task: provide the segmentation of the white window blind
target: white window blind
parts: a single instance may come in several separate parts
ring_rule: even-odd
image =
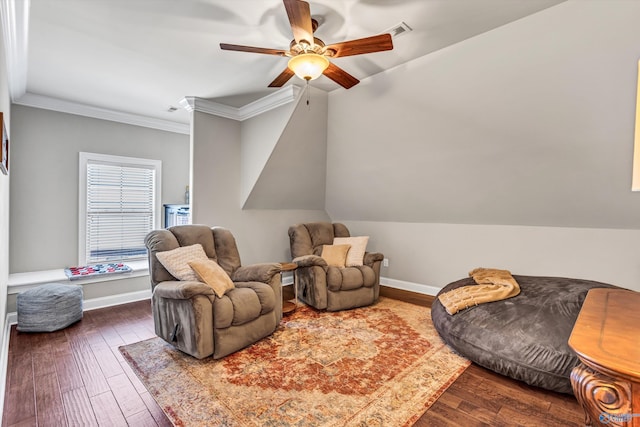
[[[84,214],[80,216],[81,226],[81,240],[80,263],[84,265],[112,261],[122,261],[147,258],[144,238],[148,232],[158,227],[159,205],[157,198],[159,182],[159,161],[81,153],[81,170],[85,169],[84,196]]]

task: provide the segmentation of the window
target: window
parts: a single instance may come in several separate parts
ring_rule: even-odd
[[[149,231],[159,228],[161,161],[80,152],[79,223],[79,265],[96,264],[94,263],[145,259],[147,252],[144,243],[144,238]]]

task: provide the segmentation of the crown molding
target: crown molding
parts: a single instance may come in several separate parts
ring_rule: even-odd
[[[112,110],[58,99],[30,93],[26,93],[13,103],[20,105],[51,110],[66,113],[139,126],[176,133],[185,134],[190,134],[190,124],[176,122]]]
[[[296,100],[303,91],[298,86],[290,85],[266,96],[241,107],[234,107],[197,97],[186,97],[181,100],[179,104],[189,112],[196,111],[231,119],[239,121],[243,121]]]
[[[26,94],[27,66],[28,30],[30,0],[0,0],[0,17],[5,47],[9,92],[12,102]]]

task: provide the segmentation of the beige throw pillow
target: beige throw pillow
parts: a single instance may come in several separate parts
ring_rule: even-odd
[[[329,266],[333,266],[342,268],[346,266],[345,265],[347,254],[351,246],[347,244],[340,245],[323,245],[321,256],[327,263]]]
[[[370,236],[359,236],[357,237],[338,237],[334,238],[333,244],[336,245],[346,244],[351,245],[351,247],[348,252],[345,264],[346,267],[357,266],[363,265],[364,255],[366,251],[366,247]]]
[[[167,271],[177,279],[181,281],[200,281],[188,263],[191,261],[204,260],[209,260],[201,244],[195,244],[193,245],[180,247],[169,251],[157,252],[156,256],[159,261],[167,270]]]
[[[208,259],[205,261],[201,261],[201,260],[189,262],[189,264],[201,281],[205,283],[211,287],[219,298],[222,298],[227,291],[235,287],[233,282],[224,269],[215,261]]]

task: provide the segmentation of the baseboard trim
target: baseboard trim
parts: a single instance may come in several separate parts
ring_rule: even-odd
[[[83,310],[86,311],[134,302],[151,298],[151,289],[140,291],[97,298],[90,299],[83,302]]]
[[[385,277],[380,277],[380,284],[389,287],[408,291],[426,295],[435,296],[442,289],[436,287],[417,283],[393,279]]]
[[[5,398],[6,386],[8,379],[8,358],[9,344],[11,329],[11,324],[9,321],[9,314],[7,314],[5,321],[4,327],[3,334],[0,345],[0,372],[4,373],[4,380],[0,381],[0,414],[4,414],[4,406]]]

